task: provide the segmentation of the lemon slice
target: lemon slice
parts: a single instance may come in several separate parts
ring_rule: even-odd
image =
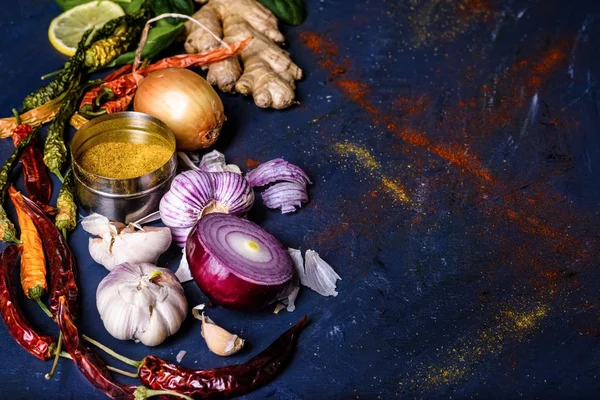
[[[92,28],[96,30],[100,28],[107,22],[112,19],[119,17],[125,14],[123,10],[118,4],[105,0],[100,0],[82,4],[64,12],[51,21],[48,31],[48,37],[53,47],[61,53],[70,56],[75,54],[77,46],[85,31]]]

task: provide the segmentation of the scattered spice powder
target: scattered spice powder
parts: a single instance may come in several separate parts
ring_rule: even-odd
[[[128,179],[142,176],[156,170],[162,166],[168,161],[172,154],[171,150],[164,146],[155,144],[134,143],[126,142],[103,142],[92,147],[83,153],[79,161],[80,165],[86,170],[100,176],[108,178]]]
[[[529,293],[516,297],[517,301],[495,300],[487,306],[499,311],[496,318],[485,318],[484,329],[462,335],[462,341],[438,362],[423,366],[408,380],[411,387],[425,389],[456,383],[471,373],[476,365],[490,355],[498,354],[508,345],[522,340],[539,329],[539,322],[557,305],[555,300],[579,293],[579,281],[571,278],[568,272],[589,269],[600,252],[600,240],[592,239],[586,230],[575,233],[570,227],[587,226],[585,222],[590,216],[574,211],[565,202],[564,196],[557,194],[543,182],[543,176],[526,190],[515,190],[519,182],[504,182],[502,173],[495,176],[473,152],[466,152],[471,140],[491,135],[508,126],[522,127],[522,109],[566,59],[570,41],[561,41],[542,53],[537,59],[521,60],[512,68],[496,76],[489,85],[484,85],[479,96],[463,99],[447,113],[437,129],[443,128],[448,136],[463,142],[447,144],[434,141],[426,134],[431,125],[421,126],[409,117],[421,114],[412,110],[401,100],[395,104],[401,112],[392,114],[381,111],[370,98],[373,90],[363,82],[346,79],[331,79],[331,84],[349,99],[358,104],[374,123],[385,127],[406,145],[413,146],[414,154],[423,150],[457,166],[459,182],[469,181],[475,184],[476,205],[484,211],[483,216],[499,243],[492,262],[487,267],[488,279],[494,279],[496,269],[511,269]],[[332,78],[337,78],[335,72],[342,64],[335,61],[336,47],[331,40],[315,33],[305,33],[302,37],[307,47],[321,58],[320,66],[327,70]],[[381,221],[370,221],[370,225],[381,227]],[[596,329],[581,329],[588,334],[595,334]],[[413,222],[420,223],[423,218],[420,214]],[[329,234],[335,237],[341,233],[333,230]],[[372,170],[356,157],[367,171]],[[508,229],[511,235],[497,234]],[[343,58],[343,65],[348,66],[348,58]],[[426,101],[422,111],[432,104]],[[540,252],[532,252],[531,248],[539,248]],[[527,244],[518,246],[519,239]],[[354,217],[354,222],[366,220]],[[564,312],[571,312],[572,308],[566,307]],[[468,68],[467,79],[472,79]],[[380,199],[370,196],[372,202]],[[325,235],[323,240],[333,240]],[[539,305],[532,309],[531,303]],[[456,117],[448,120],[448,115]],[[343,149],[336,147],[338,153]]]

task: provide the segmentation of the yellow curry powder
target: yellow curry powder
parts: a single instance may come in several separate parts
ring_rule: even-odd
[[[152,144],[121,142],[104,142],[96,145],[85,151],[79,159],[79,163],[83,169],[100,176],[108,178],[128,179],[142,176],[156,170],[165,164],[172,155],[172,151],[163,145]]]

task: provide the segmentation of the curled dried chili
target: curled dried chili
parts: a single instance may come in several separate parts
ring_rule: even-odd
[[[16,231],[13,223],[10,221],[2,204],[9,185],[10,174],[12,171],[19,157],[22,152],[36,136],[39,129],[34,129],[27,137],[22,140],[0,169],[0,239],[6,242],[19,243],[19,241],[16,236]]]
[[[54,339],[48,336],[37,333],[24,316],[22,311],[17,302],[17,291],[13,284],[12,274],[16,267],[16,259],[19,252],[18,246],[12,245],[6,248],[0,255],[0,315],[4,321],[12,337],[27,351],[31,354],[42,360],[46,360],[51,358],[54,346]]]
[[[96,33],[92,39],[92,43],[86,51],[85,61],[85,65],[96,70],[108,64],[114,59],[134,47],[139,41],[143,28],[148,17],[146,10],[142,9],[139,13],[132,15],[127,14],[121,17],[116,18],[108,22]]]
[[[77,208],[74,197],[74,181],[72,169],[70,167],[65,175],[63,184],[58,195],[56,204],[58,212],[55,218],[55,225],[61,232],[66,239],[67,233],[75,229],[77,223],[76,220],[77,215],[76,212]]]
[[[61,182],[64,181],[61,171],[63,166],[66,161],[68,152],[64,139],[64,135],[71,117],[74,113],[85,86],[77,86],[68,92],[63,102],[59,111],[50,125],[44,147],[43,161],[50,171],[55,174],[59,178]]]
[[[83,100],[80,105],[79,112],[85,116],[97,116],[106,113],[112,113],[126,110],[130,104],[137,88],[137,84],[138,80],[154,71],[166,68],[187,68],[193,66],[204,66],[227,58],[235,55],[242,51],[251,41],[253,37],[249,37],[243,41],[232,44],[227,48],[220,47],[204,53],[180,55],[166,58],[148,66],[141,68],[133,73],[126,73],[116,78],[111,80],[107,76],[106,82],[99,87],[93,89],[85,95]],[[122,69],[118,71],[123,71],[126,69]]]
[[[102,359],[93,351],[82,343],[78,330],[72,320],[69,308],[68,301],[64,296],[59,296],[58,301],[57,320],[63,339],[64,346],[70,355],[79,370],[92,385],[108,396],[114,399],[134,399],[133,393],[136,389],[136,386],[124,385],[112,381],[110,372]]]
[[[46,260],[41,239],[33,220],[25,213],[23,196],[11,186],[9,189],[9,196],[15,208],[17,215],[20,230],[21,248],[21,267],[20,272],[21,284],[25,294],[29,298],[37,302],[44,310],[45,306],[41,301],[41,297],[47,292],[46,269]]]
[[[45,207],[50,203],[52,189],[51,185],[51,181],[49,176],[40,151],[35,145],[35,140],[33,140],[30,146],[25,149],[21,156],[21,161],[23,169],[24,184],[30,198],[41,206]],[[33,129],[32,125],[23,124],[19,124],[12,133],[13,142],[15,147],[31,133]],[[17,123],[20,123],[17,114]]]
[[[78,44],[76,52],[65,64],[63,68],[58,73],[53,81],[37,90],[26,97],[23,102],[21,113],[38,107],[59,96],[70,88],[74,82],[79,82],[82,76],[82,73],[85,66],[86,44],[88,38],[92,31],[88,30],[84,34]]]
[[[305,315],[299,322],[279,337],[266,349],[245,363],[226,367],[207,370],[194,370],[168,363],[154,356],[147,356],[143,361],[139,369],[140,378],[143,384],[154,389],[171,390],[199,399],[225,399],[248,393],[266,384],[275,378],[291,358],[300,332],[307,325],[307,319]]]
[[[56,318],[59,306],[58,298],[65,295],[69,305],[68,309],[72,314],[72,318],[77,318],[79,311],[79,292],[76,283],[76,278],[77,270],[74,258],[65,239],[59,230],[37,205],[27,198],[23,197],[25,207],[24,209],[34,222],[42,239],[51,274],[50,307],[51,314]]]

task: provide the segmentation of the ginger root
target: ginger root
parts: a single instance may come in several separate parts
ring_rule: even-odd
[[[302,70],[290,60],[289,53],[278,46],[284,42],[284,37],[278,29],[276,17],[267,9],[255,0],[200,0],[201,4],[208,2],[197,12],[192,17],[225,42],[230,43],[241,41],[252,35],[253,40],[239,55],[210,65],[208,68],[207,81],[225,92],[237,92],[247,95],[252,94],[256,105],[263,108],[283,109],[294,103],[295,93],[295,81],[302,78]],[[196,24],[186,22],[187,36],[184,49],[189,53],[197,53],[206,51],[222,45],[214,36]],[[243,65],[243,71],[238,58],[239,56]]]

